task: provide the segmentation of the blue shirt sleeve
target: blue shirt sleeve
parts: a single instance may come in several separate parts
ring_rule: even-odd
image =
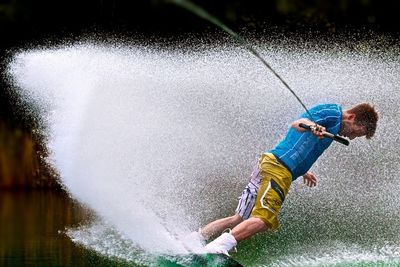
[[[340,106],[335,104],[322,104],[324,105],[320,105],[316,106],[309,110],[312,115],[314,122],[325,127],[327,131],[333,133],[333,134],[337,134],[340,129],[341,121],[342,111]],[[308,113],[304,113],[300,116],[303,118],[311,119]]]

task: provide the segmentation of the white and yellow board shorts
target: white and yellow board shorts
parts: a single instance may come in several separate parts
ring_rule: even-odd
[[[244,220],[250,217],[260,218],[271,230],[276,230],[279,226],[278,216],[285,198],[287,196],[292,180],[292,176],[288,169],[278,161],[274,155],[270,153],[267,153],[262,155],[258,163],[253,170],[249,184],[246,187],[239,198],[239,202],[235,212]]]

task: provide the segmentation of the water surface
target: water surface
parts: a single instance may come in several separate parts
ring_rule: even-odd
[[[103,257],[84,247],[74,243],[65,233],[68,228],[76,227],[85,222],[88,223],[91,217],[90,212],[79,205],[64,194],[56,192],[23,192],[1,191],[0,197],[0,266],[72,266],[113,266],[117,264],[123,265],[123,262]],[[136,266],[133,263],[128,266]]]

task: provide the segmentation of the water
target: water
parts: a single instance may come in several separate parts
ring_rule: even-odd
[[[247,178],[259,154],[279,141],[290,123],[303,110],[290,93],[248,52],[231,44],[197,45],[180,48],[160,48],[148,46],[84,42],[58,47],[26,50],[15,54],[8,67],[9,75],[22,97],[38,106],[48,130],[51,161],[60,173],[63,184],[71,196],[95,212],[96,219],[75,227],[66,226],[65,233],[74,243],[109,259],[121,259],[134,265],[154,265],[154,254],[178,254],[186,252],[180,241],[184,235],[206,223],[221,216],[231,215],[236,205],[236,199],[247,182]],[[293,185],[281,215],[282,226],[278,232],[261,234],[240,244],[235,258],[246,266],[400,266],[400,213],[398,192],[400,188],[399,175],[398,131],[394,131],[400,121],[396,106],[399,99],[399,49],[392,46],[375,49],[372,41],[353,45],[337,42],[329,46],[315,44],[307,46],[270,41],[258,44],[259,51],[284,78],[309,107],[318,103],[335,102],[347,107],[365,101],[374,103],[380,112],[379,126],[374,140],[354,140],[349,147],[334,143],[312,169],[320,179],[316,189],[305,188],[300,180]]]
[[[76,227],[80,222],[85,221],[89,213],[78,207],[79,206],[68,198],[57,193],[31,192],[2,192],[0,195],[0,221],[1,225],[0,232],[0,266],[84,266],[91,262],[91,257],[73,244],[64,232],[64,227]]]

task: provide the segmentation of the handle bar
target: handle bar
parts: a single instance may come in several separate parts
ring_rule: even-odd
[[[331,133],[325,131],[321,133],[324,135],[322,136],[327,137],[333,139],[333,140],[338,142],[344,145],[348,146],[349,144],[349,140],[346,139],[337,135],[335,135]],[[311,130],[311,126],[307,125],[303,123],[299,123],[299,127],[309,130]]]

